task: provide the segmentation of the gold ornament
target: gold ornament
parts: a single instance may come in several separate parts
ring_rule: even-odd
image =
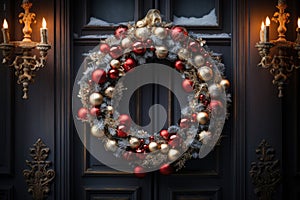
[[[205,63],[205,58],[201,55],[197,55],[196,57],[195,55],[194,62],[197,67],[200,67],[204,65]]]
[[[159,27],[155,27],[153,33],[154,31],[154,33],[159,39],[163,39],[167,36],[167,32],[165,28]]]
[[[201,112],[197,114],[197,118],[196,116],[198,122],[203,125],[207,123],[209,118],[208,114],[205,112]]]
[[[182,60],[188,60],[190,57],[190,53],[187,49],[183,48],[179,50],[178,55],[179,59]]]
[[[129,140],[129,145],[130,143],[131,148],[137,148],[140,144],[140,140],[139,139],[135,137],[131,137]]]
[[[112,60],[111,60],[110,64],[112,68],[116,68],[115,69],[119,68],[121,64],[119,60],[114,59]]]
[[[211,68],[206,66],[202,66],[204,67],[199,68],[197,72],[198,77],[204,81],[208,81],[212,79],[213,77],[213,72]]]
[[[161,152],[165,154],[168,153],[169,149],[169,145],[167,144],[161,144],[160,147]]]
[[[104,136],[104,130],[98,129],[100,128],[95,125],[94,124],[91,128],[91,134],[96,137],[100,138]]]
[[[121,42],[121,46],[125,49],[129,48],[130,47],[131,47],[133,42],[128,38],[124,38]]]
[[[159,46],[157,47],[156,48],[155,53],[158,58],[161,59],[166,58],[168,54],[168,49],[164,46]]]
[[[94,106],[96,106],[100,105],[103,101],[103,96],[101,94],[97,93],[92,93],[89,98],[90,103]]]
[[[112,106],[107,106],[107,110],[108,114],[113,114],[114,110]]]
[[[144,27],[140,28],[137,28],[135,32],[135,36],[143,41],[144,41],[149,38],[150,34],[151,34],[148,28]]]
[[[170,149],[168,153],[168,159],[172,162],[176,160],[177,160],[180,155],[180,152],[178,150],[174,149]]]
[[[224,80],[221,80],[220,84],[224,89],[228,89],[230,86],[230,82],[226,79],[222,79]]]
[[[106,94],[104,95],[110,98],[112,98],[114,90],[115,90],[115,88],[111,86],[109,86],[105,91],[104,93]]]
[[[149,150],[152,152],[158,150],[158,144],[155,142],[151,142],[149,145]]]
[[[206,131],[202,131],[198,136],[199,136],[199,142],[200,140],[203,144],[207,144],[208,141],[211,137],[211,132]]]
[[[116,151],[118,147],[117,148],[117,144],[115,140],[112,140],[108,139],[105,144],[106,151],[107,150],[114,152]]]
[[[219,97],[222,93],[224,89],[223,88],[221,85],[217,84],[212,84],[214,85],[210,85],[208,89],[211,99],[215,99]]]

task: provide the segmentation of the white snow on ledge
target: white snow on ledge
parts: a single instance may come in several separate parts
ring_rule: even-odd
[[[104,20],[93,17],[90,17],[90,21],[89,22],[86,26],[117,26],[122,24],[127,25],[128,23],[132,23],[130,22],[126,22],[112,23],[105,21]]]
[[[173,18],[174,24],[177,25],[182,25],[199,26],[218,26],[217,17],[215,12],[215,8],[208,13],[210,14],[204,15],[204,16],[200,18],[192,17],[178,17],[174,15]]]

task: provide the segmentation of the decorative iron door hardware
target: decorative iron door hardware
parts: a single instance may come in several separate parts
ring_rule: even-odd
[[[29,148],[30,152],[30,156],[32,157],[32,161],[30,161],[26,160],[26,164],[31,168],[23,170],[23,174],[26,180],[27,186],[28,184],[28,192],[32,194],[34,200],[41,200],[45,199],[47,195],[50,191],[50,185],[53,180],[55,176],[55,171],[52,169],[48,169],[52,163],[52,162],[46,160],[49,154],[50,150],[43,142],[41,139],[38,139],[33,148]]]

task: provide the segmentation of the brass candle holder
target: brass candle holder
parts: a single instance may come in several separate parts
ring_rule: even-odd
[[[25,10],[19,14],[19,23],[24,24],[23,31],[24,36],[22,41],[10,41],[9,38],[7,23],[3,25],[2,33],[3,33],[4,42],[0,44],[0,48],[3,54],[3,63],[7,64],[15,69],[15,74],[18,78],[17,83],[22,85],[23,89],[23,99],[28,99],[28,88],[29,84],[34,82],[35,72],[42,68],[46,65],[47,53],[51,46],[47,41],[47,29],[43,27],[46,31],[42,31],[45,36],[41,34],[42,42],[35,42],[31,40],[32,29],[31,28],[31,24],[36,22],[35,18],[37,14],[29,12],[32,5],[28,0],[23,0],[21,7]],[[38,50],[40,55],[35,55],[33,50]]]
[[[298,31],[296,42],[287,41],[285,34],[287,30],[286,25],[289,21],[290,14],[285,12],[287,5],[284,0],[279,0],[277,7],[279,11],[274,13],[272,20],[273,21],[279,24],[277,31],[278,31],[278,39],[270,41],[267,40],[261,41],[255,45],[258,50],[261,60],[258,66],[264,68],[268,69],[273,76],[273,84],[277,87],[279,91],[278,96],[280,98],[284,96],[283,92],[284,88],[288,81],[288,77],[291,75],[294,70],[300,67],[300,35]],[[300,20],[298,20],[298,27],[300,24]],[[299,26],[297,29],[297,31],[299,30]],[[263,34],[268,34],[267,32]]]

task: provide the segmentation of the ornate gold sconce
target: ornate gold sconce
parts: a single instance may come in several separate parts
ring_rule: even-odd
[[[29,83],[34,82],[35,72],[44,67],[46,63],[47,52],[52,47],[48,42],[48,31],[46,27],[46,22],[44,18],[43,19],[42,27],[40,30],[41,38],[41,42],[35,42],[31,40],[31,35],[32,31],[31,24],[36,22],[35,18],[37,14],[29,12],[31,7],[32,7],[32,3],[27,0],[23,0],[21,7],[25,10],[19,14],[19,23],[24,24],[23,31],[24,36],[22,41],[10,41],[9,33],[8,24],[6,20],[4,20],[2,31],[3,37],[3,43],[0,44],[0,48],[3,54],[3,63],[7,64],[15,69],[15,74],[18,78],[17,83],[22,85],[23,89],[23,99],[28,99],[28,89]],[[40,55],[35,55],[33,52],[34,49],[38,50]],[[14,54],[16,56],[13,58]]]
[[[261,56],[261,60],[258,66],[269,69],[271,74],[274,76],[273,83],[277,87],[279,91],[278,96],[279,98],[283,97],[283,90],[285,85],[287,84],[288,78],[292,73],[294,69],[300,68],[300,18],[298,19],[297,38],[295,42],[287,41],[285,34],[287,30],[286,25],[289,21],[290,14],[285,12],[285,10],[287,7],[285,0],[279,0],[277,7],[279,11],[274,13],[272,20],[273,21],[279,24],[277,31],[278,31],[278,39],[269,41],[269,31],[270,21],[267,16],[266,23],[262,22],[260,33],[260,42],[256,44],[255,48],[258,48],[259,54]]]

